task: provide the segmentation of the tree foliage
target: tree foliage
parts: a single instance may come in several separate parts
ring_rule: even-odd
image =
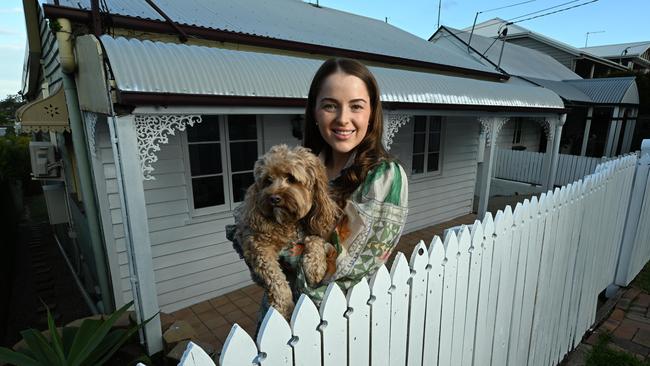
[[[0,101],[0,125],[13,125],[15,118],[15,114],[19,107],[25,104],[20,95],[7,95],[4,99]]]

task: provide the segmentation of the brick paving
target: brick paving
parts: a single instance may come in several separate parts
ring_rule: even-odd
[[[252,336],[255,332],[259,308],[263,292],[262,288],[256,285],[251,285],[218,297],[210,299],[186,308],[181,309],[170,314],[162,314],[161,318],[163,331],[176,321],[185,321],[192,327],[196,335],[193,340],[209,345],[214,348],[217,352],[221,350],[232,325],[236,323],[243,327]],[[472,225],[476,218],[476,214],[468,214],[443,223],[428,227],[403,235],[397,245],[394,253],[386,263],[389,267],[397,252],[401,250],[409,259],[415,245],[422,239],[429,245],[434,235],[442,236],[445,229],[460,225]]]

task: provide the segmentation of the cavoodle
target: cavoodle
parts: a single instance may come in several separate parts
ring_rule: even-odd
[[[311,286],[321,282],[327,269],[326,254],[335,248],[324,240],[334,227],[339,214],[339,208],[328,194],[328,182],[325,168],[318,158],[308,149],[303,147],[290,148],[285,145],[278,145],[273,147],[255,163],[254,174],[255,182],[248,188],[242,208],[238,230],[245,260],[267,291],[269,303],[289,321],[294,307],[291,288],[279,262],[278,252],[291,242],[304,242],[302,265],[306,279]]]

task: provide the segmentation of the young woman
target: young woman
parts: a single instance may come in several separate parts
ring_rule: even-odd
[[[398,241],[404,226],[407,214],[407,179],[404,169],[389,156],[382,143],[383,117],[379,88],[372,73],[360,62],[348,59],[329,59],[319,69],[313,79],[309,92],[305,115],[304,146],[309,148],[323,160],[330,180],[331,193],[344,212],[329,241],[337,250],[335,262],[322,284],[314,288],[308,285],[300,267],[300,249],[290,246],[281,252],[281,259],[296,271],[294,286],[296,301],[299,294],[304,293],[317,303],[321,301],[329,282],[334,281],[345,291],[365,277],[371,277],[389,257]]]

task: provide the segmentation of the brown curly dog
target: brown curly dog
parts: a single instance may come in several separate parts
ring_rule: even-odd
[[[245,260],[253,272],[258,276],[267,292],[270,305],[280,312],[286,319],[290,319],[294,306],[291,288],[278,260],[278,252],[289,243],[302,241],[305,245],[302,264],[306,279],[311,286],[321,282],[327,269],[326,256],[334,248],[324,240],[334,228],[340,210],[328,194],[328,182],[324,166],[320,161],[308,148],[296,147],[292,149],[285,145],[278,145],[273,147],[255,163],[254,172],[255,182],[247,190],[242,209],[242,227],[238,230],[241,234],[241,242]]]

